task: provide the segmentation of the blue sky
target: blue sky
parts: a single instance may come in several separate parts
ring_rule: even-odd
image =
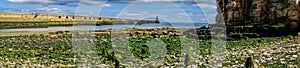
[[[217,9],[216,5],[215,0],[0,0],[0,11],[3,12],[11,12],[34,13],[39,13],[62,14],[75,15],[92,16],[103,17],[118,18],[141,19],[154,19],[156,15],[157,16],[162,20],[170,22],[187,22],[189,21],[195,23],[215,23],[215,16],[217,13],[216,9]]]

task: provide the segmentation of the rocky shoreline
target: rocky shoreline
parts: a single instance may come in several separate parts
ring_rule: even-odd
[[[53,31],[48,33],[42,34],[29,35],[13,36],[4,36],[0,37],[2,39],[4,39],[0,41],[1,46],[0,47],[0,66],[7,67],[75,67],[117,67],[116,60],[112,57],[119,58],[125,57],[123,56],[114,55],[111,49],[112,47],[111,41],[114,39],[109,36],[115,32],[111,30],[103,30],[101,31],[92,32],[80,31]],[[139,57],[147,58],[148,55],[141,52],[144,47],[140,47],[147,44],[145,43],[153,39],[161,39],[165,43],[168,48],[167,54],[162,64],[142,64],[147,65],[146,67],[182,67],[188,63],[190,65],[186,67],[215,67],[211,64],[215,62],[212,58],[212,41],[218,42],[218,40],[211,40],[199,39],[197,43],[188,43],[191,44],[199,44],[196,48],[188,49],[189,50],[197,49],[200,52],[188,51],[193,54],[187,55],[182,53],[180,47],[189,44],[181,44],[180,38],[185,39],[191,41],[196,38],[192,36],[194,31],[184,29],[162,28],[155,29],[123,29],[120,31],[116,31],[119,33],[124,33],[129,35],[127,38],[125,35],[123,39],[128,39],[131,45],[129,45],[130,48],[134,48],[132,52],[134,56]],[[222,65],[220,67],[226,68],[237,67],[244,67],[245,65],[246,58],[252,56],[257,67],[291,67],[299,65],[299,51],[300,45],[295,42],[299,40],[298,38],[272,37],[265,37],[261,38],[252,38],[237,40],[232,40],[226,41],[226,49],[223,55]],[[72,41],[73,42],[87,42],[86,44],[78,43],[86,46],[83,49],[74,47]],[[96,44],[96,51],[93,51],[94,49],[92,45],[88,45],[90,44]],[[119,64],[123,67],[127,67],[127,64],[121,63]],[[83,38],[87,35],[91,36],[96,38]],[[187,59],[184,57],[190,57],[190,61],[184,61]],[[190,36],[182,36],[184,35],[192,35]],[[74,48],[77,50],[74,53]],[[83,57],[85,56],[91,56],[89,57]],[[86,50],[88,48],[92,49]],[[82,53],[79,51],[83,51]],[[75,56],[79,56],[76,58]]]

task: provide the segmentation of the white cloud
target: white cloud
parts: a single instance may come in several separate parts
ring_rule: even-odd
[[[217,10],[216,12],[217,8],[216,0],[195,0],[196,4],[192,5],[195,6],[197,6],[202,8],[202,11],[205,16],[205,17],[209,23],[210,24],[216,23],[215,19],[217,14]]]
[[[142,12],[124,12],[120,14],[119,15],[119,16],[124,17],[140,17],[140,18],[148,16],[157,17],[155,16],[164,17],[168,17],[166,15],[160,14],[153,14],[152,12],[152,14],[146,11]]]
[[[216,20],[215,19],[217,14],[213,13],[209,14],[204,14],[210,25],[211,24],[216,23]]]
[[[215,5],[209,4],[205,4],[201,3],[199,4],[195,4],[192,6],[197,6],[202,8],[203,9],[217,9],[217,6]]]
[[[106,4],[103,6],[108,7],[112,7],[112,5],[110,4]]]
[[[50,12],[62,12],[62,9],[56,8],[52,8],[44,7],[42,8],[37,8],[37,10],[45,11]]]
[[[70,16],[73,12],[71,10],[67,10],[54,7],[41,7],[41,8],[27,9],[23,9],[19,10],[22,12],[31,13],[41,13],[42,14],[46,13],[49,14],[47,13],[56,14],[68,14],[69,15],[70,13]]]
[[[122,0],[112,0],[114,1],[104,0],[8,0],[6,1],[13,2],[23,2],[28,3],[43,4],[55,4],[62,5],[72,3],[79,3],[93,5],[105,4],[108,1],[110,2],[108,3],[130,3],[135,2],[139,3],[142,2],[140,3],[147,2],[196,2],[193,0],[124,0],[126,1]],[[211,0],[200,0],[202,1],[198,1],[201,2],[206,2]]]
[[[14,2],[34,2],[38,1],[43,2],[39,0],[9,0],[7,1]],[[47,1],[49,0],[44,0]]]
[[[28,3],[43,4],[54,4],[63,5],[73,3],[80,3],[84,4],[97,5],[105,4],[106,2],[106,0],[99,0],[101,1],[97,0],[8,0],[6,1],[13,2],[21,2]]]
[[[47,0],[9,0],[7,1],[14,2],[24,2],[37,3],[51,3],[51,1]]]
[[[21,10],[23,12],[29,12],[31,10],[23,10],[25,9]]]
[[[186,2],[192,2],[194,0],[138,0],[136,1],[149,2],[173,2],[171,1],[175,2],[173,1]]]
[[[94,5],[102,5],[106,3],[106,0],[99,1],[95,0],[80,0],[80,3]]]

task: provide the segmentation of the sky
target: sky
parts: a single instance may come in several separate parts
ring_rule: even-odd
[[[177,22],[181,23],[185,22],[200,23],[215,23],[215,17],[217,13],[216,9],[217,9],[216,3],[215,0],[0,0],[0,12],[13,12],[30,13],[53,14],[79,15],[84,16],[91,16],[102,17],[117,18],[138,19],[151,20],[155,19],[157,15],[161,21],[170,22]]]

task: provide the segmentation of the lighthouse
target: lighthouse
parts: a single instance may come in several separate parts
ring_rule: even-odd
[[[158,16],[156,16],[155,24],[156,23],[160,23],[159,19],[158,21]]]

